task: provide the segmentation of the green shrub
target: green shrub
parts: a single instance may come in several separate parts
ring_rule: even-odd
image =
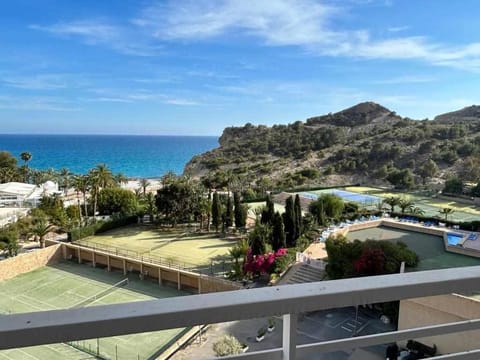
[[[226,335],[219,341],[213,344],[213,349],[217,357],[232,355],[236,355],[242,353],[243,349],[242,345],[235,337],[230,335]]]
[[[124,218],[108,221],[99,221],[93,224],[84,227],[76,228],[68,232],[68,241],[74,241],[100,233],[102,233],[119,227],[128,225],[133,224],[137,222],[137,216],[130,216]]]

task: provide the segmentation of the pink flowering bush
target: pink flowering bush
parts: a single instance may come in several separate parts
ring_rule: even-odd
[[[267,274],[274,272],[275,267],[274,265],[276,260],[287,255],[287,248],[281,248],[276,251],[261,255],[253,255],[251,248],[248,248],[246,258],[244,265],[244,273],[252,275]]]

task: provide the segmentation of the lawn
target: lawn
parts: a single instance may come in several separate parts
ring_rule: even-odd
[[[478,207],[457,202],[434,198],[423,195],[405,192],[391,192],[385,189],[369,187],[347,187],[345,190],[358,193],[372,195],[384,198],[392,196],[403,197],[414,202],[414,206],[419,207],[424,210],[426,216],[438,216],[441,209],[447,207],[453,208],[455,211],[448,219],[459,221],[467,221],[478,220],[480,214],[480,210]]]
[[[248,215],[252,217],[255,217],[255,211],[256,209],[260,209],[265,206],[266,206],[266,202],[264,201],[262,202],[258,202],[248,203]],[[281,204],[275,203],[274,204],[274,208],[275,212],[279,212],[281,214],[285,212],[285,206]]]
[[[124,278],[122,274],[68,262],[64,262],[53,266],[43,267],[34,271],[20,275],[12,279],[0,282],[0,313],[16,313],[69,308],[107,289]],[[184,332],[186,329],[171,329],[161,331],[105,338],[75,342],[70,345],[64,344],[47,345],[0,351],[0,359],[52,359],[95,359],[84,350],[79,350],[76,348],[90,349],[93,353],[97,352],[98,343],[100,358],[123,359],[148,359]],[[107,294],[99,299],[90,301],[86,306],[148,300],[183,295],[187,294],[168,287],[162,287],[152,282],[139,280],[137,276],[132,276],[127,285],[113,289]]]
[[[174,264],[200,271],[209,269],[212,264],[222,264],[230,261],[229,250],[236,243],[237,239],[222,238],[214,234],[187,233],[184,229],[158,229],[153,227],[137,226],[121,227],[99,235],[94,236],[75,242],[77,243],[129,256],[140,257],[148,257],[162,262]]]

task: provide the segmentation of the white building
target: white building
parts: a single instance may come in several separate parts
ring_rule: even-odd
[[[12,182],[0,184],[0,207],[23,207],[28,204],[34,207],[44,194],[49,195],[58,193],[58,185],[51,181],[47,181],[46,183],[40,186],[17,182]]]

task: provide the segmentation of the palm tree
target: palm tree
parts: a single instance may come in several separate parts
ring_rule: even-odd
[[[19,174],[16,168],[10,168],[6,167],[4,168],[0,168],[0,183],[4,183],[14,181],[19,177]]]
[[[39,242],[41,247],[45,249],[45,236],[51,232],[52,232],[54,228],[55,228],[53,224],[50,224],[44,221],[45,220],[41,220],[35,224],[30,230],[30,234],[35,236],[35,237]]]
[[[28,162],[32,157],[31,153],[27,152],[22,152],[20,155],[21,158],[24,162],[24,164],[21,169],[23,173],[23,180],[26,184],[28,181],[29,170],[28,167]]]
[[[22,247],[18,243],[18,232],[11,228],[9,228],[0,230],[0,250],[7,252],[7,256],[9,257],[18,256],[18,250]]]
[[[425,212],[422,208],[417,207],[413,207],[410,211],[411,214],[416,215],[422,216],[426,213]]]
[[[164,187],[169,184],[174,180],[177,178],[177,177],[174,172],[170,170],[171,171],[169,171],[161,177],[162,186]]]
[[[68,168],[62,168],[59,173],[60,180],[61,185],[64,189],[65,196],[68,192],[68,187],[69,187],[72,174],[69,170]]]
[[[383,202],[387,204],[391,207],[391,212],[394,212],[394,209],[396,205],[400,205],[399,204],[400,199],[397,197],[392,196],[384,199]]]
[[[151,185],[151,184],[148,179],[146,179],[142,178],[141,180],[140,178],[140,185],[143,191],[143,195],[145,198],[147,188]]]
[[[88,176],[88,181],[90,185],[91,189],[91,194],[93,197],[93,212],[94,222],[96,219],[96,215],[98,195],[101,189],[109,187],[115,185],[114,177],[110,169],[104,164],[99,164],[94,168],[89,171]]]
[[[83,196],[84,212],[85,217],[88,217],[88,211],[87,206],[86,195],[89,189],[87,176],[83,175],[76,175],[73,179],[73,185],[77,194],[77,202],[79,210],[80,215],[80,219],[82,222],[82,213],[80,203],[79,193],[82,193]]]
[[[229,254],[232,258],[234,261],[234,265],[233,269],[234,271],[234,275],[237,276],[241,275],[241,268],[239,263],[239,259],[243,254],[243,252],[240,244],[238,244],[229,249]]]
[[[25,166],[27,166],[28,161],[31,160],[32,156],[33,155],[29,152],[22,152],[20,155],[21,158],[24,162]]]
[[[145,210],[149,215],[151,224],[154,220],[154,215],[156,211],[156,201],[155,196],[154,194],[150,192],[149,194],[148,192],[144,198],[144,204]]]
[[[129,179],[128,178],[128,177],[121,173],[119,173],[115,175],[114,176],[115,183],[119,186],[123,186],[122,185],[127,183]]]
[[[211,203],[210,198],[202,197],[201,197],[198,204],[200,215],[200,229],[202,229],[205,221],[206,223],[206,229],[208,233],[210,231],[211,211]]]
[[[98,185],[99,188],[105,188],[110,187],[115,185],[115,179],[113,175],[111,170],[108,168],[106,164],[98,164],[95,168],[90,171],[90,172]]]
[[[448,216],[454,213],[455,211],[454,209],[447,207],[446,208],[442,208],[440,211],[439,209],[439,213],[445,216],[445,221],[449,220],[448,219]]]
[[[402,215],[403,214],[406,212],[411,212],[411,209],[413,209],[414,204],[411,200],[405,199],[401,198],[403,199],[399,199],[398,204],[401,210]]]

